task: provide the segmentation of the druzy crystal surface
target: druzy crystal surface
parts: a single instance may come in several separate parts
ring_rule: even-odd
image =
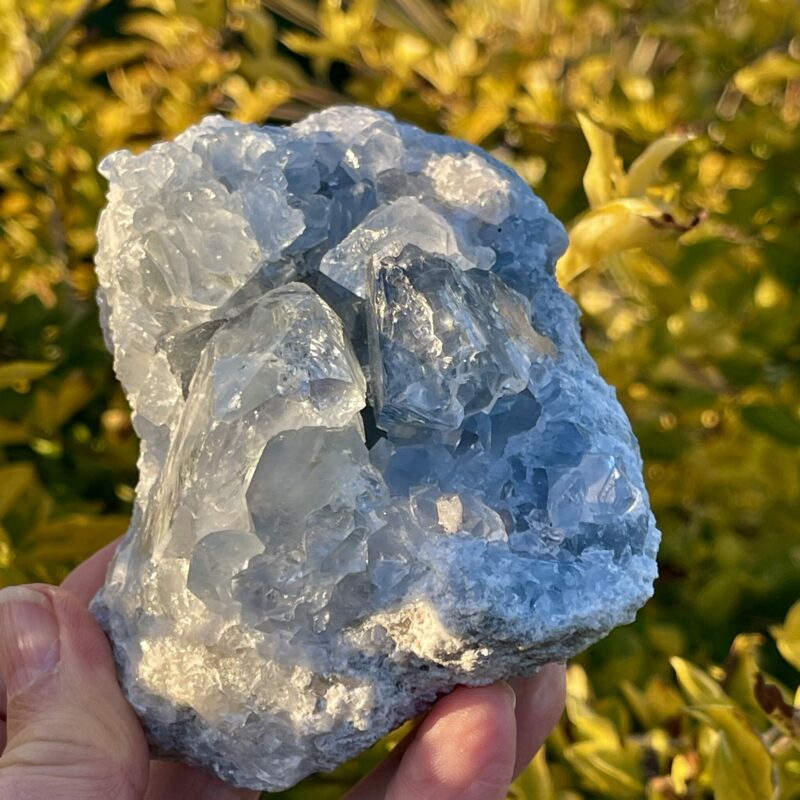
[[[515,173],[476,147],[399,123],[387,114],[359,108],[332,108],[287,128],[245,126],[214,117],[141,155],[119,152],[102,163],[111,188],[100,225],[97,264],[102,320],[142,445],[133,522],[93,607],[112,640],[124,687],[158,752],[205,766],[234,784],[275,791],[352,756],[458,684],[485,684],[504,676],[531,674],[545,662],[567,658],[631,617],[651,593],[659,535],[649,509],[638,448],[625,415],[580,341],[576,306],[556,285],[552,269],[567,240],[562,226]]]

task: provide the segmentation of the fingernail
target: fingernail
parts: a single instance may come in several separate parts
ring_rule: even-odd
[[[506,681],[502,680],[498,682],[498,686],[502,688],[508,693],[509,699],[511,703],[512,709],[516,708],[517,697],[515,692],[511,685]]]
[[[27,587],[8,587],[0,592],[0,668],[9,697],[17,694],[42,675],[51,671],[57,666],[60,656],[59,628],[50,598],[46,594]]]

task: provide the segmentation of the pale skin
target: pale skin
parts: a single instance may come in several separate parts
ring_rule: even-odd
[[[76,569],[60,587],[37,584],[0,591],[0,796],[6,800],[136,800],[256,800],[258,793],[227,786],[202,771],[175,763],[150,761],[144,732],[118,687],[110,646],[86,606],[102,582],[115,545],[108,546]],[[480,688],[459,687],[439,700],[412,734],[384,762],[346,795],[348,800],[503,800],[514,777],[528,764],[562,714],[565,693],[563,665],[547,665],[535,678],[511,680]]]

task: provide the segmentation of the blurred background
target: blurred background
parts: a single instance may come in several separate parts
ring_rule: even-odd
[[[641,443],[654,509],[664,535],[656,594],[634,624],[616,631],[570,667],[568,712],[547,747],[512,789],[511,798],[538,800],[616,798],[757,800],[800,798],[799,712],[800,568],[800,8],[794,0],[322,0],[0,0],[0,586],[31,580],[58,581],[78,562],[125,530],[136,481],[137,444],[98,324],[92,259],[105,186],[95,167],[104,154],[123,147],[139,150],[217,111],[243,121],[290,121],[328,104],[356,102],[389,109],[404,120],[477,143],[516,168],[571,230],[571,247],[558,266],[559,279],[583,309],[586,342],[630,415]],[[281,797],[335,799],[396,742],[396,735],[333,775],[315,777]]]

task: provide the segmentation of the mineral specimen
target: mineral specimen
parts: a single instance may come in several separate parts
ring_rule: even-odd
[[[478,148],[397,122],[387,114],[359,108],[332,108],[287,128],[253,127],[215,117],[142,154],[116,153],[101,168],[110,181],[109,202],[100,222],[97,266],[102,323],[141,438],[140,475],[132,524],[92,608],[112,639],[124,687],[158,752],[204,766],[234,784],[276,791],[356,754],[457,684],[483,684],[569,657],[632,617],[652,591],[659,535],[649,510],[638,450],[626,417],[580,341],[576,305],[555,285],[553,264],[566,245],[565,231],[518,176]]]

